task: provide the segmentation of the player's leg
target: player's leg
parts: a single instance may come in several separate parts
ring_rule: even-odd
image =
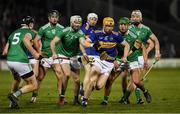
[[[75,86],[74,84],[74,94],[73,105],[80,104],[78,97],[79,99],[78,95],[79,97],[80,84],[80,69],[77,69],[71,68],[71,71],[74,82]]]
[[[67,62],[69,63],[65,62],[67,63],[63,62],[65,63],[61,63],[61,67],[63,75],[62,88],[61,95],[59,97],[59,105],[62,106],[64,105],[65,101],[65,94],[67,87],[68,82],[71,72],[70,61]]]
[[[98,78],[100,74],[101,69],[97,66],[93,65],[92,67],[89,76],[90,74],[90,79],[88,83],[86,83],[86,89],[84,91],[84,95],[82,101],[82,106],[85,107],[87,106],[87,103],[88,99],[92,92]]]
[[[38,92],[40,88],[41,83],[45,77],[48,69],[51,67],[51,60],[48,58],[44,58],[41,62],[34,65],[34,69],[38,85],[38,89],[32,92],[32,96],[30,102],[31,103],[32,103],[36,102],[38,94]]]
[[[37,89],[37,83],[36,78],[33,72],[31,67],[28,63],[12,62],[7,62],[10,69],[18,73],[21,77],[23,79],[27,82],[27,85],[26,85],[14,92],[8,95],[9,100],[12,102],[12,108],[14,108],[18,107],[18,105],[17,101],[19,96],[25,93],[27,93]]]
[[[112,71],[106,83],[104,90],[104,98],[102,102],[100,103],[103,105],[107,105],[108,103],[108,99],[111,92],[112,85],[113,83],[120,74],[121,72],[120,71],[116,72],[113,70]]]
[[[62,90],[62,86],[63,76],[64,76],[62,72],[62,70],[60,64],[61,63],[54,63],[52,66],[54,70],[57,81],[57,86],[59,98],[60,99],[61,94]]]
[[[89,64],[85,64],[87,65],[84,65],[85,70],[85,74],[83,82],[83,85],[80,90],[80,95],[83,96],[84,96],[84,91],[87,87],[86,86],[89,81],[90,77],[89,73],[90,75],[91,65]]]

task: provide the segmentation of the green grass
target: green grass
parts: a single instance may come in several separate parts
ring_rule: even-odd
[[[93,92],[86,108],[82,108],[81,106],[72,106],[73,92],[73,83],[72,79],[70,80],[66,94],[68,102],[65,106],[59,108],[56,104],[58,99],[56,84],[56,79],[52,71],[50,70],[43,81],[39,94],[38,101],[34,104],[30,104],[29,102],[31,95],[30,93],[21,96],[19,101],[20,109],[9,109],[8,106],[9,102],[7,98],[7,94],[9,93],[11,85],[12,79],[10,72],[6,71],[0,71],[0,112],[7,113],[9,112],[14,113],[16,112],[21,113],[28,113],[37,112],[41,113],[45,112],[47,113],[49,112],[54,113],[58,112],[67,113],[114,113],[118,112],[131,113],[141,113],[139,112],[147,113],[151,112],[160,113],[169,113],[180,112],[180,69],[153,69],[148,76],[149,81],[144,85],[149,89],[151,93],[153,98],[153,102],[149,104],[139,105],[135,104],[135,100],[134,93],[132,94],[130,99],[131,103],[130,105],[123,105],[118,103],[122,95],[121,87],[120,78],[116,80],[113,86],[112,92],[110,96],[108,106],[101,106],[100,103],[103,97],[103,89],[100,91],[95,91]],[[81,77],[83,79],[83,71]]]

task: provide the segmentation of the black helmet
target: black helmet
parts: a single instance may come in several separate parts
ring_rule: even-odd
[[[54,15],[59,17],[60,14],[59,13],[57,10],[51,10],[50,12],[49,10],[48,17]]]
[[[33,17],[29,16],[27,16],[22,19],[22,24],[30,25],[28,24],[30,23],[34,23],[34,21],[35,21]]]

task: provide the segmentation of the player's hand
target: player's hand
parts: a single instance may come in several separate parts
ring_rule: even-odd
[[[123,63],[126,63],[127,62],[127,58],[126,57],[122,57],[122,59],[121,59]]]
[[[160,60],[161,56],[161,54],[160,53],[156,53],[155,56],[155,60],[158,61]]]
[[[118,69],[120,65],[119,64],[117,60],[116,60],[112,63],[114,63],[114,68],[117,69]]]
[[[146,70],[150,69],[149,68],[148,62],[144,62],[144,69]]]

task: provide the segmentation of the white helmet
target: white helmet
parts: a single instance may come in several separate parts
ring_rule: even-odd
[[[139,17],[142,18],[142,14],[140,10],[133,10],[131,14],[131,16],[134,15]]]
[[[89,13],[87,17],[87,20],[94,18],[98,19],[98,18],[97,14],[93,13]]]
[[[70,23],[74,23],[75,21],[78,22],[82,23],[82,19],[81,16],[77,15],[73,15],[75,16],[71,16],[70,21]]]

